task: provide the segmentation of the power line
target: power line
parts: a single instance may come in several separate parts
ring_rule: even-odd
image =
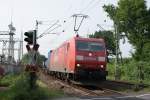
[[[83,12],[86,13],[90,11],[94,8],[97,6],[95,5],[98,5],[100,1],[100,0],[97,1],[95,0],[95,4],[93,0],[86,6],[87,7],[80,12],[83,13]],[[92,5],[93,3],[93,7]],[[90,5],[91,5],[91,6],[90,7]]]
[[[106,31],[100,24],[99,24],[96,25],[101,29],[99,30]]]
[[[70,13],[73,7],[71,2],[67,3],[69,4],[68,8],[66,12],[68,13],[66,14],[64,15],[67,15],[69,14],[70,16]]]
[[[49,33],[56,29],[62,26],[60,25],[58,25],[59,20],[58,22],[58,20],[48,28],[40,35],[36,38],[38,39],[42,37],[47,34],[57,34],[55,33]],[[50,29],[51,29],[51,30],[50,31]]]
[[[86,7],[82,10],[79,12],[81,13],[86,10],[89,6],[90,5],[93,3],[93,0],[91,0]]]
[[[92,9],[94,5],[97,4],[97,0],[96,2],[94,1],[93,3],[93,0],[90,0],[90,1],[83,10],[79,11],[82,12],[86,11],[90,8],[88,8],[91,4],[95,4],[92,6]],[[64,20],[64,23],[67,23],[70,18],[70,17],[66,20]],[[79,30],[77,28],[75,29],[76,23],[76,17],[75,19],[75,23],[74,30],[75,30]],[[70,10],[72,9],[72,6],[69,6],[68,13],[69,11]],[[80,23],[79,27],[79,29],[81,25]],[[68,24],[67,29],[69,26]],[[82,19],[81,22],[82,24]],[[99,3],[99,0],[98,1]],[[82,0],[82,2],[83,2],[83,1]],[[72,4],[71,3],[71,5],[72,5]],[[70,9],[70,7],[71,7],[71,8]],[[81,13],[80,12],[80,14],[81,14]],[[83,19],[84,19],[84,18],[83,17]],[[76,31],[76,32],[77,32],[78,31]]]
[[[44,31],[43,33],[45,33],[57,24],[59,21],[57,19],[57,21]]]

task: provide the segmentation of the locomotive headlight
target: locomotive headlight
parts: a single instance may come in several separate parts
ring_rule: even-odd
[[[105,57],[98,57],[98,61],[105,61]]]
[[[101,68],[104,68],[104,65],[100,65]]]
[[[77,64],[77,67],[80,67],[80,64]]]
[[[81,56],[77,55],[76,58],[76,60],[83,60],[83,56]]]

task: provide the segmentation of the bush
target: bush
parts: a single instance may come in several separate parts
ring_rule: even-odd
[[[4,75],[6,76],[2,77],[2,79],[0,79],[0,84],[3,85],[8,86],[14,84],[18,78],[19,75],[17,74],[7,74],[9,75]]]
[[[108,78],[113,79],[115,76],[115,67],[114,63],[108,63],[107,66],[108,74]]]
[[[150,78],[149,80],[150,74],[150,64],[149,62],[141,61],[138,62],[132,59],[123,59],[124,64],[122,65],[120,65],[120,70],[121,80],[123,80],[137,82],[141,81],[141,80],[147,83],[150,83]],[[115,63],[113,62],[111,63],[109,63],[107,67],[109,77],[108,75],[108,78],[114,79],[115,75]]]
[[[36,84],[36,88],[32,89],[30,88],[29,81],[29,75],[28,73],[24,73],[24,74],[19,75],[13,84],[10,85],[10,89],[6,91],[5,90],[5,95],[4,93],[0,93],[0,96],[1,100],[46,100],[50,98],[58,96],[62,96],[62,92],[56,91],[54,90],[50,91],[45,87],[46,88],[40,87],[37,85]]]

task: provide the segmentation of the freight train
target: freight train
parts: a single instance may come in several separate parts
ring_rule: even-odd
[[[88,78],[92,78],[97,79],[106,80],[107,73],[106,69],[107,59],[107,54],[106,50],[105,43],[104,39],[100,38],[99,39],[91,38],[84,38],[77,36],[78,37],[73,37],[73,38],[65,42],[56,49],[55,50],[51,50],[48,54],[47,68],[49,73],[52,75],[54,75],[60,78],[70,79],[74,79],[74,80],[82,78],[86,79]]]

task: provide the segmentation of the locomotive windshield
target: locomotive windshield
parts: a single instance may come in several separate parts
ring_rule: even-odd
[[[104,45],[100,43],[96,42],[92,42],[82,41],[76,41],[76,46],[77,50],[88,51],[103,51],[104,49]]]

